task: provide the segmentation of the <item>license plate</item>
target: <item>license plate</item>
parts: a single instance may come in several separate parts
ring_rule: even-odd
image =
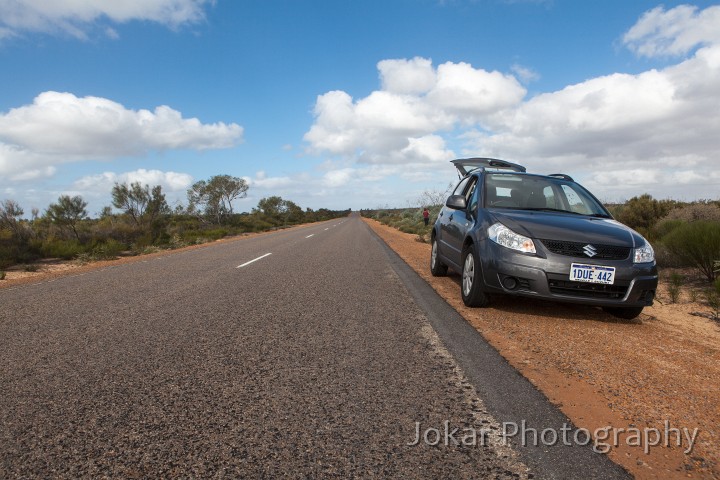
[[[573,281],[613,285],[614,283],[615,268],[603,266],[583,264],[572,263],[570,271],[570,280]]]

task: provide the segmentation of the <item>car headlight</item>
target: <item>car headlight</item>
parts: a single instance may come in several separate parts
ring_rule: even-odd
[[[536,250],[533,241],[529,238],[514,232],[504,225],[500,223],[496,223],[489,227],[488,232],[489,239],[502,246],[525,253],[536,253]]]
[[[650,244],[646,242],[644,246],[634,249],[634,263],[647,263],[655,261],[654,251]]]

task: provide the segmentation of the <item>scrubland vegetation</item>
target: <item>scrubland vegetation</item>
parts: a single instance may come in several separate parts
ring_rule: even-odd
[[[720,200],[706,200],[691,202],[683,202],[672,200],[658,200],[645,193],[622,204],[606,204],[607,208],[617,220],[635,229],[649,240],[655,249],[657,262],[661,272],[661,278],[668,283],[668,295],[658,300],[668,303],[677,303],[686,291],[685,298],[694,302],[704,302],[712,310],[714,319],[720,319]],[[445,192],[425,192],[411,207],[398,209],[382,208],[361,211],[363,216],[374,219],[408,233],[417,235],[417,240],[427,242],[434,222],[446,197]],[[429,207],[431,214],[430,226],[423,226],[422,207]]]
[[[275,196],[264,198],[249,213],[234,213],[232,202],[247,195],[248,186],[243,179],[226,175],[220,175],[196,183],[188,191],[188,205],[171,210],[159,185],[154,187],[138,184],[115,184],[112,190],[112,206],[106,206],[96,218],[89,218],[87,204],[80,196],[61,196],[42,213],[34,208],[29,219],[18,203],[10,199],[0,201],[0,281],[5,277],[4,270],[13,265],[24,265],[24,269],[33,268],[32,262],[46,258],[86,261],[109,259],[124,255],[133,255],[203,243],[238,234],[271,230],[297,224],[326,220],[348,215],[348,211],[340,211],[303,209],[291,201]]]

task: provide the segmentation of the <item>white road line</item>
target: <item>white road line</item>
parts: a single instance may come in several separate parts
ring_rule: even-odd
[[[326,228],[323,230],[328,231],[329,230],[329,226],[328,228]]]
[[[237,268],[242,268],[253,263],[266,257],[270,255],[272,255],[272,253],[268,253],[266,254],[261,256],[245,263],[236,267]]]
[[[305,237],[306,238],[310,238],[314,236],[316,234],[311,234]]]

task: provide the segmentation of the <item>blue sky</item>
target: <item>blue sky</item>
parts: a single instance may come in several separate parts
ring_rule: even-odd
[[[604,201],[622,200],[647,192],[659,198],[691,199],[720,197],[720,7],[710,2],[524,0],[283,0],[128,0],[121,2],[55,0],[49,8],[43,0],[0,0],[0,199],[16,199],[28,213],[34,207],[42,211],[61,194],[83,195],[92,214],[109,204],[113,182],[161,183],[171,204],[186,203],[185,190],[194,182],[221,173],[247,178],[249,198],[236,202],[236,211],[250,210],[262,196],[278,195],[310,208],[366,208],[413,205],[424,190],[442,190],[456,178],[448,161],[457,157],[494,156],[525,164],[531,172],[572,174]]]

